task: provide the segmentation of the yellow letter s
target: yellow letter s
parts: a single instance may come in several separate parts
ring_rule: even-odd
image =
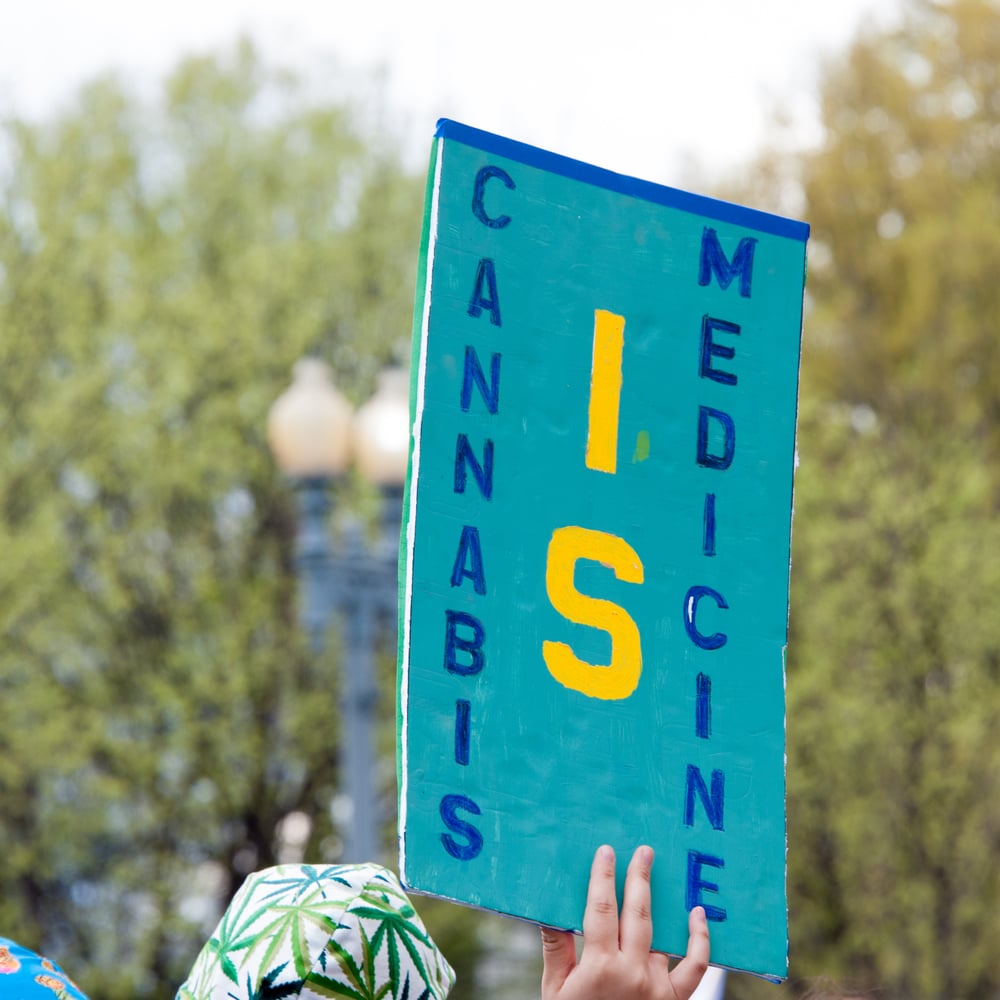
[[[638,685],[642,665],[640,633],[634,621],[623,608],[609,601],[582,594],[574,586],[574,573],[577,560],[586,559],[599,562],[613,570],[617,579],[641,585],[644,578],[643,564],[634,549],[620,537],[605,532],[568,525],[554,531],[548,549],[546,573],[547,592],[553,608],[570,621],[600,629],[610,634],[612,646],[611,661],[606,665],[590,664],[578,658],[567,643],[543,640],[543,654],[548,670],[560,684],[591,697],[617,701],[629,697]]]

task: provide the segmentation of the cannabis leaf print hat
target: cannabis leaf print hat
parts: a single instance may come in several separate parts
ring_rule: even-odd
[[[339,998],[361,1000],[444,1000],[454,982],[454,972],[434,943],[394,874],[374,864],[347,866],[282,865],[249,875],[219,922],[175,1000],[257,1000]]]

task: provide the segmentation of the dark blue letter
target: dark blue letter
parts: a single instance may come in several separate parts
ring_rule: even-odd
[[[735,347],[717,343],[713,339],[713,332],[718,331],[739,336],[741,329],[739,325],[728,321],[714,318],[707,315],[703,315],[701,341],[700,376],[727,385],[737,385],[737,374],[712,367],[712,357],[719,357],[729,360],[735,356]]]
[[[456,763],[468,766],[470,753],[470,716],[471,706],[469,701],[464,699],[456,699],[454,752]]]
[[[703,517],[703,554],[710,557],[715,556],[716,552],[715,542],[716,532],[715,503],[716,498],[714,493],[707,493],[705,499]]]
[[[500,308],[494,263],[491,259],[483,258],[479,263],[473,292],[468,309],[468,314],[474,318],[478,318],[484,308],[489,311],[492,325],[501,326]],[[487,287],[488,297],[484,297],[484,282]]]
[[[473,383],[477,386],[489,413],[496,414],[498,410],[499,382],[501,354],[496,352],[491,355],[490,378],[490,387],[486,386],[485,375],[473,346],[467,345],[465,351],[464,372],[461,396],[461,406],[463,411],[468,412],[471,405]]]
[[[451,585],[455,587],[459,586],[464,578],[468,578],[472,580],[475,592],[479,594],[486,594],[482,552],[477,527],[465,525],[463,529],[451,576]]]
[[[700,905],[704,907],[707,919],[711,921],[726,921],[727,913],[725,909],[707,904],[701,898],[702,890],[714,893],[719,891],[718,885],[707,881],[702,878],[702,867],[707,866],[722,869],[725,864],[722,858],[693,851],[688,851],[687,874],[686,907],[689,911],[695,907]]]
[[[485,662],[485,655],[482,649],[485,637],[485,630],[479,619],[468,613],[447,609],[446,614],[446,632],[444,665],[446,670],[454,674],[466,676],[477,674],[482,670]],[[472,630],[472,638],[463,638],[456,633],[459,625]],[[469,654],[470,662],[460,663],[456,656],[457,649]]]
[[[444,847],[451,856],[459,860],[466,861],[473,859],[481,852],[483,845],[483,837],[479,830],[470,823],[459,818],[455,813],[460,809],[477,816],[481,814],[481,810],[475,802],[463,795],[452,794],[443,796],[440,805],[440,816],[445,825],[452,831],[467,839],[467,843],[459,843],[450,834],[442,833],[441,838]]]
[[[699,738],[708,739],[711,735],[711,690],[712,686],[711,677],[703,673],[698,673],[696,680],[696,734]]]
[[[708,285],[714,272],[722,289],[727,289],[737,272],[740,276],[740,296],[750,298],[754,252],[757,238],[745,237],[740,240],[731,264],[727,259],[714,229],[706,227],[703,231],[698,284],[702,286]]]
[[[695,799],[696,794],[700,798],[712,828],[720,831],[724,829],[724,793],[725,779],[724,772],[715,768],[712,773],[710,794],[698,766],[688,764],[687,769],[685,811],[684,821],[686,826],[693,826]]]
[[[690,588],[685,596],[684,609],[684,618],[685,628],[689,637],[700,648],[708,650],[718,649],[728,641],[725,633],[717,632],[711,635],[705,635],[698,630],[696,620],[699,601],[704,597],[709,596],[714,600],[718,607],[728,610],[728,605],[723,596],[712,588],[707,586],[697,585]]]
[[[486,213],[483,201],[485,187],[488,180],[495,177],[501,180],[507,189],[514,190],[516,186],[509,174],[501,168],[494,165],[487,165],[479,170],[476,176],[472,206],[473,212],[477,219],[489,228],[501,229],[508,225],[511,221],[510,216],[506,215],[491,217]]]
[[[482,495],[487,500],[491,499],[492,492],[494,445],[493,440],[487,439],[484,444],[483,461],[481,465],[476,458],[466,435],[461,433],[457,437],[454,473],[454,492],[464,494],[467,482],[467,467],[471,466],[473,474]]]
[[[733,460],[735,448],[735,426],[732,417],[725,412],[706,406],[700,406],[697,437],[697,463],[704,467],[722,470],[728,469]],[[723,453],[719,455],[709,452],[709,419],[717,420],[722,426],[724,432]]]

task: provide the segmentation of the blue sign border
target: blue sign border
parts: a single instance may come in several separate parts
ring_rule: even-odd
[[[435,135],[562,176],[653,203],[663,205],[771,235],[806,242],[811,228],[806,223],[632,177],[450,120],[438,119]]]

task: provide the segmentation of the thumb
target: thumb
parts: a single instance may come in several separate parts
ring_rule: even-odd
[[[550,1000],[556,996],[576,964],[576,946],[573,933],[566,931],[559,931],[545,927],[540,927],[543,955],[542,994],[543,1000]]]

